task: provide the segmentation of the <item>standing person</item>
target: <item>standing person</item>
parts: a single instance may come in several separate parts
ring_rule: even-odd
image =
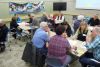
[[[82,67],[87,67],[88,65],[96,67],[100,67],[100,27],[96,27],[92,30],[91,35],[87,36],[87,40],[86,43],[87,41],[86,48],[89,50],[91,50],[90,54],[89,52],[88,52],[80,58],[80,62],[82,65]]]
[[[50,41],[49,40],[49,35],[48,36],[47,31],[49,34],[49,31],[50,31],[48,26],[47,23],[48,22],[41,22],[40,24],[40,28],[36,30],[36,31],[33,36],[32,41],[32,42],[34,46],[35,48],[36,46],[36,53],[38,55],[36,56],[41,55],[40,60],[36,62],[41,62],[37,64],[38,66],[39,67],[43,67],[45,63],[45,60],[47,52],[46,42]]]
[[[88,22],[89,25],[92,26],[100,25],[100,21],[97,15],[94,15]]]
[[[3,52],[5,49],[5,42],[7,39],[8,32],[8,28],[4,23],[4,21],[0,19],[0,52]]]
[[[50,38],[50,39],[48,47],[48,53],[47,57],[49,58],[53,58],[57,59],[62,62],[62,63],[64,66],[70,63],[71,61],[71,57],[67,54],[68,52],[69,50],[70,52],[71,46],[66,38],[67,38],[67,36],[65,32],[65,30],[66,30],[64,26],[60,25],[58,27],[57,26],[55,31],[56,33],[57,34]]]

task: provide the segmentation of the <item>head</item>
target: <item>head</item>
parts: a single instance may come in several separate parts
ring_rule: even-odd
[[[98,15],[94,15],[93,17],[94,21],[96,19],[98,19]]]
[[[61,13],[59,13],[59,16],[63,16],[63,14]]]
[[[87,23],[83,21],[80,23],[80,25],[79,29],[84,30],[88,29],[87,28]]]
[[[55,31],[57,35],[63,35],[65,32],[65,27],[62,25],[60,25],[56,27]]]
[[[15,17],[17,18],[19,15],[18,14],[14,14]]]
[[[91,33],[91,37],[94,38],[98,35],[100,35],[100,27],[94,27],[94,28]]]
[[[5,23],[4,22],[1,18],[0,20],[0,27],[4,26]]]
[[[61,24],[65,27],[66,30],[69,26],[69,25],[67,21],[65,21]]]
[[[48,32],[49,27],[48,26],[47,22],[41,22],[40,25],[40,29],[41,27],[44,31]]]
[[[84,16],[82,15],[80,15],[76,18],[79,20],[84,20]]]
[[[14,22],[16,22],[16,17],[12,17],[11,21]]]
[[[30,14],[28,14],[29,19],[30,18],[35,17]]]
[[[46,16],[48,14],[44,13],[43,12],[43,16]]]

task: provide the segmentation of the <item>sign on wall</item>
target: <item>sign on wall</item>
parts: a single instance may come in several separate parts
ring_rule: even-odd
[[[34,3],[26,3],[22,4],[11,2],[9,2],[9,12],[12,14],[17,14],[30,13],[35,13],[40,12],[44,10],[44,2],[42,1],[36,4]]]

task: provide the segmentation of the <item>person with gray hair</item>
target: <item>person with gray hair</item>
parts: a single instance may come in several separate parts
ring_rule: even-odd
[[[86,48],[89,50],[91,50],[91,54],[90,52],[85,53],[85,55],[83,55],[80,59],[80,61],[83,67],[87,67],[88,65],[96,67],[100,67],[100,27],[94,27],[93,31],[92,29],[91,35],[86,38],[87,39],[86,43],[87,41]]]
[[[37,58],[39,54],[40,55],[42,56],[38,58],[40,58],[42,59],[36,62],[41,62],[37,64],[38,66],[39,67],[43,67],[45,63],[46,53],[47,55],[47,49],[46,44],[49,40],[50,39],[48,33],[47,35],[47,31],[49,33],[50,30],[48,26],[47,22],[41,22],[40,24],[40,28],[37,29],[34,34],[32,40],[33,46],[37,48],[36,49]]]
[[[2,19],[0,19],[0,52],[3,52],[5,49],[5,42],[7,38],[8,31],[8,27],[7,27]]]
[[[78,15],[77,19],[74,21],[74,27],[73,25],[74,31],[75,34],[78,28],[79,28],[80,24],[84,19],[84,16],[82,15]]]

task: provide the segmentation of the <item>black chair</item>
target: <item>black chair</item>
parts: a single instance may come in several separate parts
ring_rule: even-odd
[[[32,66],[37,67],[35,66],[40,67],[42,67],[43,63],[43,60],[44,62],[45,65],[45,59],[44,61],[43,59],[44,55],[42,55],[39,53],[37,53],[37,48],[31,43],[33,42],[27,42],[22,56],[22,60],[25,60],[23,61],[30,63]]]

